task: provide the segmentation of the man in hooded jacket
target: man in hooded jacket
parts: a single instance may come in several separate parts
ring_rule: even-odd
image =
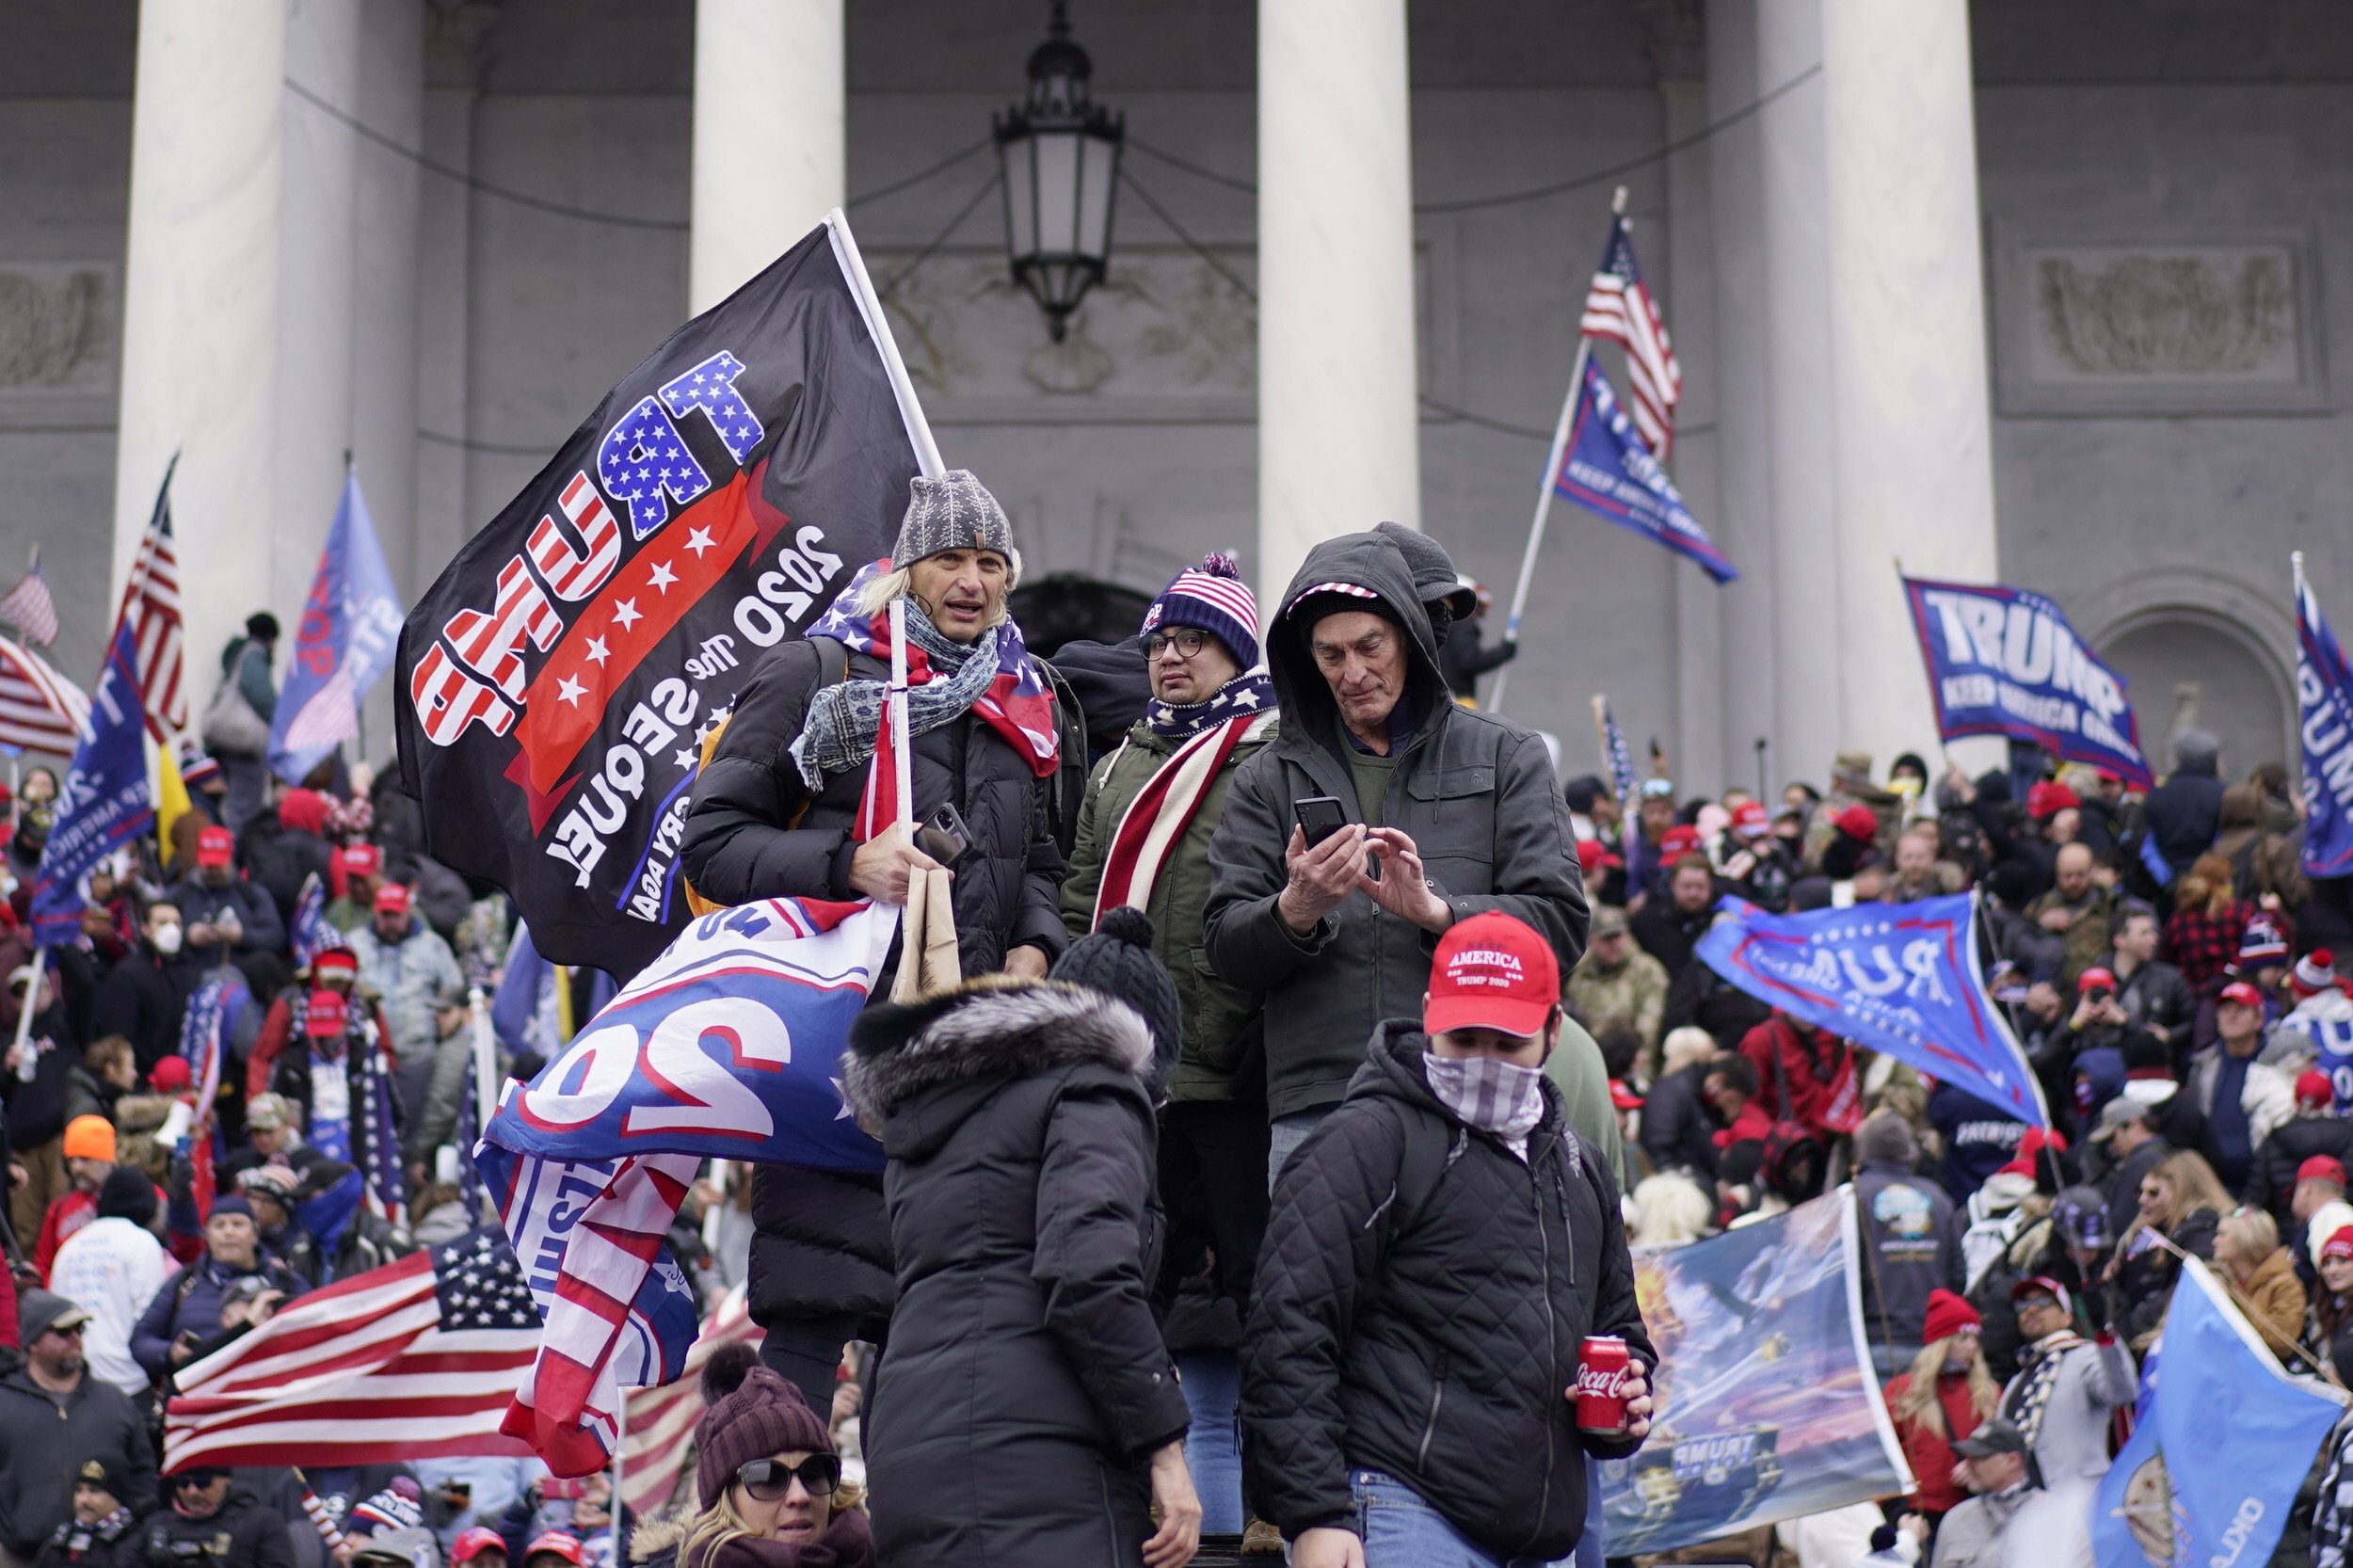
[[[1267,641],[1268,666],[1284,716],[1282,733],[1237,772],[1210,852],[1212,878],[1203,932],[1209,963],[1232,985],[1265,993],[1271,1178],[1304,1137],[1345,1095],[1378,1022],[1418,1012],[1436,938],[1459,919],[1492,909],[1513,914],[1541,933],[1564,972],[1583,954],[1590,918],[1564,802],[1541,737],[1505,719],[1458,706],[1447,696],[1430,619],[1404,558],[1388,539],[1368,532],[1317,544],[1287,588]],[[1342,826],[1312,845],[1300,824],[1302,802],[1320,797],[1336,802]]]

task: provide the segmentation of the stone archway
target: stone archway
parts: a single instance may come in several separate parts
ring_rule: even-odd
[[[2225,573],[2155,567],[2120,578],[2074,600],[2068,609],[2076,628],[2128,681],[2146,755],[2160,775],[2169,767],[2173,732],[2194,712],[2196,724],[2221,738],[2225,777],[2242,777],[2258,763],[2276,760],[2295,764],[2294,621],[2284,582],[2277,597]]]

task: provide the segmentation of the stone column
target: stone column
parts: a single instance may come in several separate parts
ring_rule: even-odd
[[[256,521],[274,516],[274,443],[278,402],[280,143],[287,8],[283,0],[144,0],[136,53],[114,532],[113,590],[119,595],[168,459],[182,453],[173,491],[192,725],[212,691],[217,649],[268,591],[271,552]]]
[[[1846,743],[1869,747],[1881,773],[1898,749],[1933,750],[1933,712],[1895,562],[1913,573],[1992,581],[1997,570],[1971,59],[1966,0],[1922,0],[1894,8],[1879,0],[1819,0],[1824,69],[1832,402],[1834,411],[1838,675]]]
[[[1258,344],[1259,510],[1257,575],[1263,614],[1277,614],[1280,595],[1312,542],[1385,520],[1419,526],[1417,328],[1405,0],[1284,0],[1258,8]]]
[[[696,0],[689,279],[689,311],[697,313],[719,302],[798,241],[845,199],[843,0]]]
[[[1723,545],[1721,490],[1719,481],[1721,435],[1709,155],[1704,145],[1675,154],[1664,166],[1666,191],[1661,305],[1684,376],[1672,464],[1673,480],[1696,518]],[[1730,595],[1744,585],[1721,586],[1696,567],[1670,554],[1677,683],[1678,744],[1673,765],[1684,794],[1750,780],[1746,741],[1728,742],[1725,726],[1726,667],[1746,658],[1748,649],[1736,648],[1728,660],[1723,637]],[[1678,75],[1659,83],[1667,138],[1678,141],[1709,122],[1705,83]],[[1636,232],[1638,255],[1644,237]],[[1735,555],[1745,574],[1748,562]]]

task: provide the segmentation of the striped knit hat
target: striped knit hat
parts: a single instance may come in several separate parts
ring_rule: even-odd
[[[2314,950],[2297,962],[2291,975],[2291,987],[2299,998],[2308,998],[2334,988],[2337,984],[2332,951],[2324,948]]]
[[[2265,967],[2287,967],[2290,961],[2290,952],[2286,942],[2278,930],[2268,920],[2259,916],[2249,920],[2244,931],[2235,963],[2235,969],[2242,974]]]
[[[1147,634],[1162,625],[1193,628],[1212,632],[1225,647],[1244,671],[1258,665],[1262,652],[1257,633],[1258,615],[1254,594],[1241,578],[1234,556],[1214,552],[1197,566],[1181,570],[1152,602],[1142,622],[1141,632]]]

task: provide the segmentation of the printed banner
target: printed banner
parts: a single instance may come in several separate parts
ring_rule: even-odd
[[[1996,733],[2034,744],[2060,758],[2113,771],[2144,790],[2154,783],[2142,752],[2124,680],[2092,655],[2054,603],[2038,593],[1998,585],[1957,584],[1905,577],[1905,584],[1943,740]]]
[[[1606,1538],[1609,1557],[1667,1551],[1773,1522],[1910,1491],[1914,1482],[1880,1399],[1864,1338],[1851,1189],[1843,1188],[1778,1216],[1684,1247],[1635,1256],[1636,1286],[1645,1325],[1661,1359],[1652,1377],[1659,1413],[1644,1448],[1629,1459],[1602,1463]]]
[[[1674,488],[1619,404],[1597,360],[1588,357],[1568,438],[1554,482],[1556,494],[1695,561],[1720,584],[1735,580],[1738,574],[1689,512]]]
[[[146,717],[136,668],[136,625],[120,622],[90,702],[67,776],[59,788],[54,825],[34,876],[30,908],[35,944],[49,948],[79,938],[87,875],[115,851],[151,829],[154,821],[144,739]]]
[[[888,552],[909,500],[920,411],[899,401],[884,356],[889,345],[838,214],[730,297],[680,328],[613,390],[520,497],[469,542],[408,616],[398,657],[399,748],[407,792],[424,802],[430,853],[449,866],[494,882],[511,894],[544,956],[627,977],[659,953],[688,916],[676,862],[702,735],[766,653],[820,616],[856,567]]]
[[[297,627],[291,664],[274,714],[269,744],[269,765],[282,779],[297,784],[342,742],[360,735],[360,702],[391,664],[402,624],[402,612],[393,582],[356,476],[349,472]]]
[[[2039,1127],[2051,1125],[2032,1066],[1984,986],[1975,939],[1976,892],[1897,905],[1877,904],[1777,916],[1731,896],[1719,904],[1722,916],[1696,946],[1697,955],[1736,986],[1801,1020],[1896,1058]]]
[[[2142,1418],[2100,1483],[2091,1515],[2092,1545],[2098,1568],[2185,1568],[2190,1565],[2269,1563],[2314,1454],[2344,1409],[2346,1396],[2313,1378],[2287,1374],[2201,1261],[2188,1256],[2173,1293],[2153,1368],[2144,1381]],[[2228,1463],[2216,1463],[2217,1434],[2227,1434]]]
[[[2299,557],[2295,574],[2298,623],[2297,682],[2306,808],[2301,866],[2309,876],[2336,877],[2353,874],[2353,674],[2303,575]]]

